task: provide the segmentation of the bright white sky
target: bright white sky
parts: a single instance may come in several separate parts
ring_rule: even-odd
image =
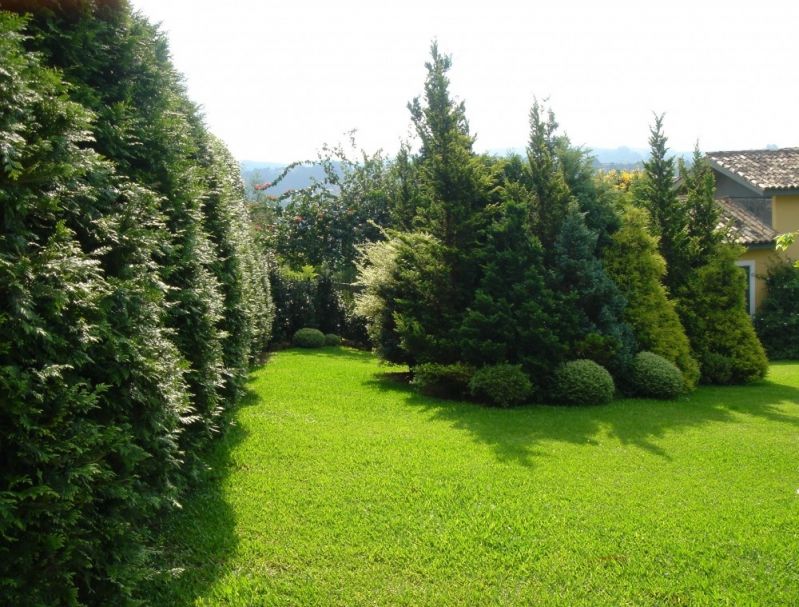
[[[527,116],[533,97],[548,97],[560,123],[575,143],[596,147],[646,147],[652,111],[666,112],[666,130],[672,149],[691,150],[697,138],[703,150],[799,146],[799,2],[794,0],[664,1],[611,1],[405,0],[398,2],[343,0],[226,0],[132,0],[132,5],[167,30],[175,64],[185,74],[190,97],[203,106],[210,129],[225,140],[238,159],[284,162],[313,157],[324,142],[337,143],[350,129],[357,129],[357,144],[372,152],[381,147],[392,154],[411,128],[406,103],[422,91],[430,40],[437,38],[441,49],[453,56],[451,91],[464,102],[478,151],[524,147],[527,137]]]

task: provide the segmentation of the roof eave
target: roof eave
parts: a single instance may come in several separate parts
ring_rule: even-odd
[[[728,169],[719,163],[712,157],[708,156],[711,167],[736,182],[755,191],[762,196],[766,195],[766,191],[737,173]]]

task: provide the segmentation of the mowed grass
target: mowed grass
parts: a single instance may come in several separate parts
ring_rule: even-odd
[[[390,370],[369,354],[343,349],[281,351],[252,376],[250,399],[236,413],[236,425],[209,455],[209,477],[186,499],[182,513],[164,523],[165,563],[176,570],[154,581],[146,592],[154,605],[344,605],[799,605],[799,363],[773,364],[768,381],[747,387],[703,388],[676,402],[622,400],[602,407],[574,408],[539,406],[502,410],[424,397],[383,375]]]

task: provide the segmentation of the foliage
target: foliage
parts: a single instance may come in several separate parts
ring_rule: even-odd
[[[723,246],[709,263],[693,273],[678,303],[678,309],[701,369],[703,382],[720,384],[743,383],[763,378],[767,370],[768,362],[744,306],[744,278],[739,268],[735,265],[739,250],[731,246]]]
[[[442,398],[462,398],[469,394],[470,383],[475,373],[475,367],[462,363],[443,364],[437,363],[423,363],[412,368],[413,376],[413,383],[425,394]]]
[[[766,278],[767,296],[758,310],[755,320],[755,328],[770,358],[775,359],[799,359],[799,268],[788,262],[774,264],[770,267]]]
[[[674,159],[666,157],[666,139],[662,127],[662,116],[657,116],[651,131],[652,158],[645,165],[645,175],[634,196],[639,205],[650,210],[653,232],[659,237],[659,249],[667,264],[665,283],[670,293],[677,298],[677,310],[690,342],[694,357],[700,364],[701,381],[711,383],[741,383],[762,378],[766,372],[767,364],[763,348],[758,340],[744,306],[742,275],[735,264],[736,256],[735,248],[724,243],[724,234],[718,230],[718,210],[713,199],[714,184],[711,169],[696,150],[691,169],[682,166],[681,192],[683,198],[678,198],[674,182]]]
[[[598,235],[587,228],[582,216],[572,205],[563,221],[553,250],[553,285],[559,296],[559,314],[557,320],[561,342],[567,345],[568,351],[583,358],[589,358],[613,371],[617,376],[623,372],[635,351],[635,338],[631,327],[623,321],[626,302],[618,288],[608,275],[601,262],[594,254]]]
[[[535,217],[535,231],[545,249],[550,250],[554,245],[573,198],[559,163],[558,150],[558,140],[556,136],[557,124],[553,111],[544,107],[536,100],[531,108],[529,116],[530,132],[527,152],[530,189],[532,196],[532,210]]]
[[[342,342],[341,336],[331,333],[327,333],[329,334],[325,334],[325,346],[340,346]]]
[[[531,396],[533,389],[532,383],[519,365],[504,364],[502,363],[483,367],[477,370],[469,381],[469,389],[472,396],[483,402],[487,402],[501,407],[505,407],[524,403]]]
[[[90,148],[93,115],[67,97],[69,90],[55,71],[42,67],[39,57],[25,51],[21,34],[25,21],[0,12],[0,140],[4,141],[0,185],[0,367],[2,465],[0,471],[0,593],[9,604],[110,604],[129,596],[143,565],[148,520],[174,501],[180,455],[176,437],[190,413],[183,375],[184,364],[164,327],[165,290],[152,259],[165,228],[153,194],[120,176]]]
[[[595,362],[587,359],[578,359],[561,364],[556,370],[551,393],[557,402],[569,405],[585,405],[604,404],[609,402],[613,399],[615,388],[612,376],[606,369]]]
[[[691,166],[687,167],[681,158],[679,162],[680,189],[683,194],[686,214],[685,237],[683,256],[690,260],[691,267],[697,267],[708,262],[726,237],[724,231],[719,229],[721,218],[721,210],[715,199],[715,179],[709,163],[697,147],[694,151]]]
[[[309,348],[319,348],[326,345],[326,339],[324,334],[316,328],[302,328],[297,330],[292,337],[292,344],[298,347]]]
[[[634,394],[644,397],[663,399],[674,399],[685,390],[685,383],[682,372],[670,361],[664,357],[654,353],[645,351],[637,354],[634,358],[630,367],[629,384]]]
[[[310,266],[306,266],[299,272],[286,267],[276,267],[272,265],[269,274],[275,308],[274,341],[279,342],[287,342],[298,329],[308,326],[318,328],[323,332],[341,334],[346,338],[358,343],[365,343],[368,339],[362,319],[355,316],[353,299],[346,297],[346,291],[336,284],[328,273],[318,273]]]
[[[422,233],[395,233],[387,240],[368,244],[363,247],[357,284],[361,290],[356,294],[356,312],[366,319],[370,339],[381,357],[391,362],[414,364],[425,362],[457,362],[458,354],[454,328],[459,319],[458,312],[448,307],[446,300],[442,301],[441,288],[450,277],[449,268],[444,260],[444,247],[434,236]]]
[[[473,139],[470,133],[463,102],[456,102],[450,97],[448,72],[451,67],[451,58],[439,52],[436,42],[431,45],[431,60],[425,64],[427,72],[424,88],[424,101],[417,97],[408,105],[414,127],[422,144],[418,163],[421,202],[416,217],[421,228],[430,232],[454,252],[462,252],[475,240],[477,213],[486,203],[487,186],[480,161],[472,149]],[[457,262],[453,268],[453,280],[459,279]]]
[[[674,302],[668,298],[667,292],[661,282],[665,274],[666,264],[657,249],[657,241],[648,233],[646,212],[640,209],[631,208],[626,211],[621,228],[613,235],[611,243],[604,253],[605,268],[627,301],[623,318],[633,329],[639,347],[664,357],[678,366],[682,372],[687,386],[693,389],[699,378],[699,367],[692,355],[689,342],[676,311]]]
[[[537,239],[530,234],[526,203],[509,200],[496,209],[496,214],[486,232],[478,258],[482,271],[482,277],[472,303],[466,311],[457,333],[458,346],[463,360],[476,366],[488,365],[511,361],[520,364],[534,377],[545,378],[565,354],[565,349],[553,327],[553,319],[558,313],[554,294],[547,284],[541,247]],[[541,352],[548,352],[546,357],[541,357]]]
[[[380,239],[382,227],[390,225],[394,198],[398,188],[395,184],[396,176],[388,161],[380,152],[370,155],[361,150],[359,160],[352,160],[342,146],[332,148],[325,146],[317,162],[324,171],[325,179],[306,188],[288,193],[285,206],[277,205],[272,225],[268,229],[275,231],[275,251],[284,264],[294,268],[312,266],[346,283],[354,278],[354,264],[359,243]]]
[[[221,412],[236,401],[249,363],[267,343],[271,321],[268,281],[251,236],[230,155],[207,132],[170,62],[164,37],[125,3],[84,3],[65,13],[56,4],[25,20],[0,12],[0,297],[0,441],[3,445],[0,488],[0,595],[12,604],[128,604],[139,581],[149,574],[150,526],[164,511],[175,507],[182,487],[197,465],[198,449],[221,428]]]
[[[633,195],[637,204],[649,212],[653,234],[658,238],[660,252],[666,262],[666,272],[664,283],[671,293],[676,293],[690,270],[691,264],[688,257],[687,226],[689,222],[689,214],[686,205],[679,200],[675,184],[676,172],[674,158],[667,156],[667,139],[663,130],[663,114],[655,116],[655,123],[650,129],[650,159],[644,163],[644,172],[642,178],[636,184]]]

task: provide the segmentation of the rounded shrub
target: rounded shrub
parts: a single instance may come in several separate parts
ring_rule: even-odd
[[[292,341],[293,345],[305,348],[320,348],[326,344],[325,335],[320,330],[313,328],[303,328],[296,331],[293,336]]]
[[[502,407],[506,407],[523,403],[531,395],[533,386],[527,375],[523,372],[520,365],[513,365],[504,363],[482,367],[476,371],[469,383],[470,392],[474,397],[483,402]]]
[[[634,393],[641,396],[663,399],[673,399],[685,390],[685,383],[682,373],[675,365],[665,358],[654,353],[645,351],[636,355],[630,367],[629,382]]]
[[[552,393],[556,400],[564,404],[575,405],[604,404],[612,400],[615,390],[613,379],[606,369],[593,361],[586,359],[579,359],[560,364],[555,373]]]
[[[442,398],[460,398],[468,395],[470,382],[475,373],[474,367],[461,363],[446,364],[432,363],[424,363],[413,367],[413,383],[425,394]]]
[[[325,346],[340,346],[342,342],[341,337],[337,335],[332,333],[324,334]]]

